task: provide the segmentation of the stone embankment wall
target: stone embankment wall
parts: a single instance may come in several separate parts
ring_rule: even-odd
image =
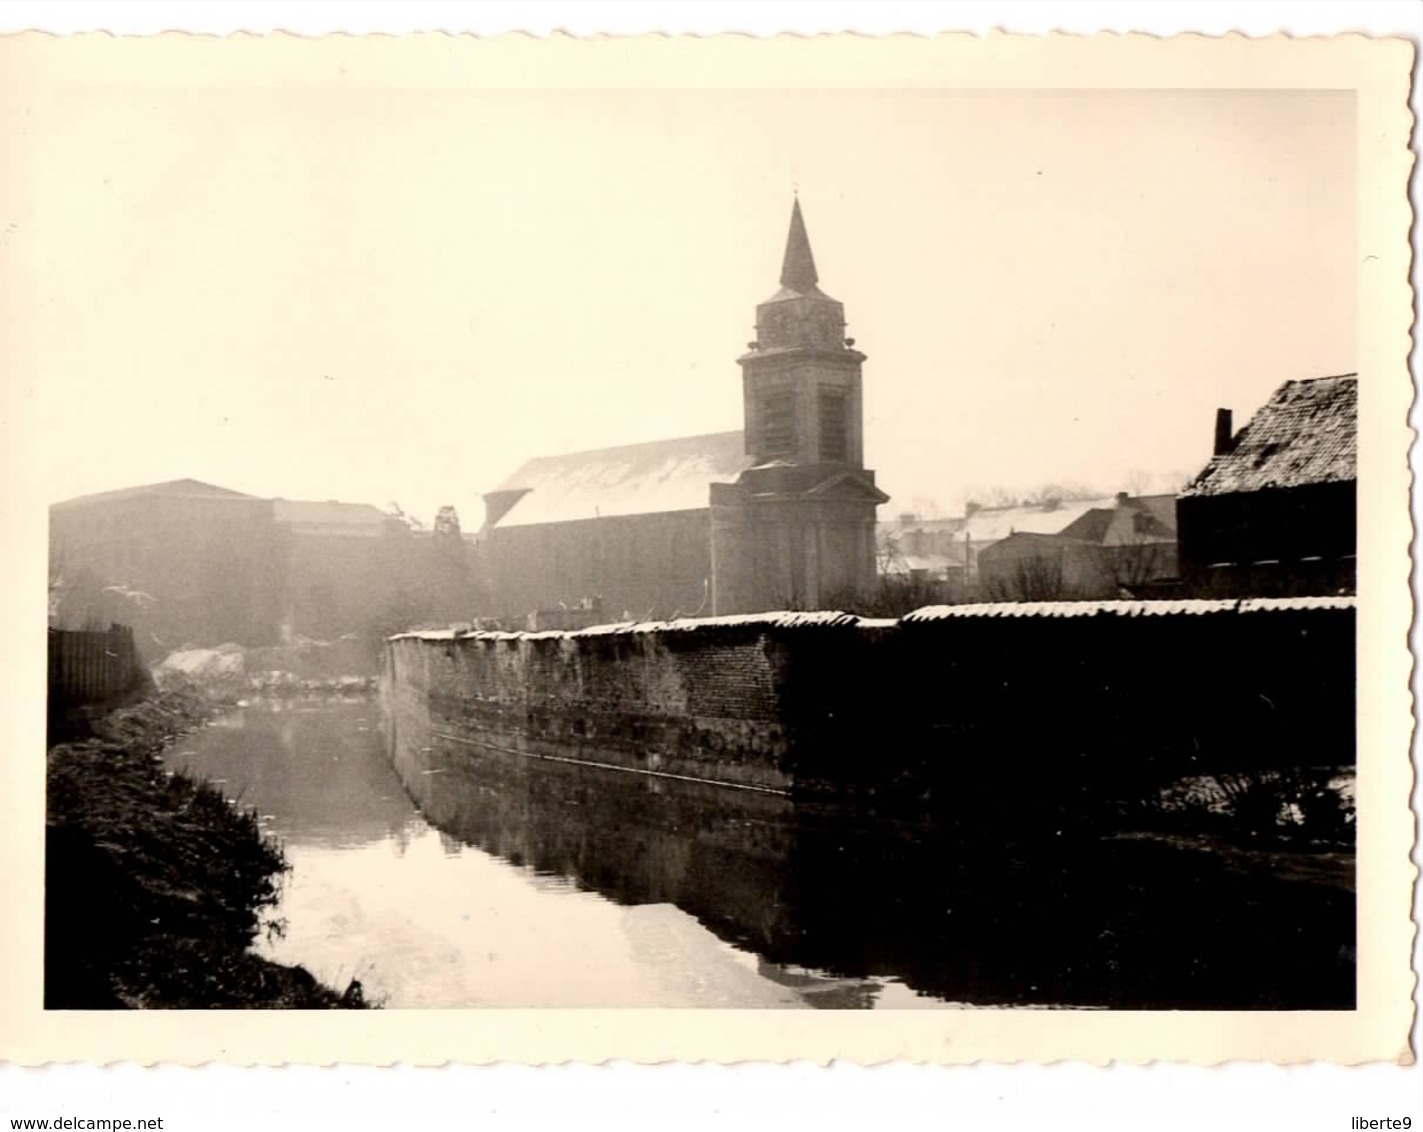
[[[896,621],[869,621],[834,613],[781,614],[602,627],[570,633],[421,633],[391,638],[383,686],[398,740],[586,762],[775,791],[826,790],[980,799],[1013,790],[1074,811],[1141,796],[1184,774],[1353,764],[1355,620],[1353,599],[1321,598],[1271,601],[1012,604],[928,608]]]

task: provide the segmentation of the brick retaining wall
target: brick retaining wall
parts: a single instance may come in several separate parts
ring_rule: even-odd
[[[388,644],[385,688],[397,721],[446,743],[780,791],[819,788],[981,798],[1009,783],[1053,806],[1081,809],[1141,794],[1184,774],[1354,762],[1354,600],[1325,598],[1242,602],[1117,602],[934,607],[893,622],[869,622],[841,614],[785,614],[604,627],[568,633],[429,633],[398,636]]]

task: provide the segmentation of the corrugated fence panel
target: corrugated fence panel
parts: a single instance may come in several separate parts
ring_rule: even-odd
[[[140,672],[130,627],[115,625],[106,630],[49,630],[48,689],[52,707],[70,708],[104,702],[133,688]]]

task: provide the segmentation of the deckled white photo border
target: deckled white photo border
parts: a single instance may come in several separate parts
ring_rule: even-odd
[[[204,39],[172,34],[143,40],[27,35],[0,40],[6,131],[20,130],[24,92],[54,85],[121,83],[271,85],[300,81],[334,90],[376,84],[661,88],[1121,88],[1352,89],[1359,106],[1360,294],[1360,436],[1359,999],[1355,1012],[859,1012],[530,1010],[337,1013],[125,1012],[110,1014],[44,1012],[40,1007],[43,809],[43,607],[46,507],[43,485],[25,481],[26,455],[45,440],[26,407],[26,381],[42,380],[41,360],[27,355],[20,279],[10,261],[0,260],[5,332],[7,469],[3,500],[13,584],[5,609],[13,697],[0,710],[5,743],[0,835],[10,879],[0,952],[0,1058],[29,1065],[53,1061],[270,1064],[627,1061],[785,1061],[1057,1062],[1407,1061],[1412,1012],[1411,720],[1408,472],[1411,314],[1408,179],[1410,43],[1349,37],[1292,39],[1015,36],[615,39],[291,37]],[[2,174],[7,192],[44,192],[12,166]]]

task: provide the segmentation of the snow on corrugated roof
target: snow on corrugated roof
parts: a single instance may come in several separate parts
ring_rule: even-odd
[[[430,640],[452,640],[461,634],[455,629],[441,629],[439,630],[416,630],[393,635],[387,640],[413,639]],[[508,634],[513,637],[517,634]]]
[[[737,431],[659,441],[530,460],[498,487],[496,492],[527,492],[495,523],[500,528],[613,516],[703,509],[709,506],[709,484],[731,482],[756,462],[744,451],[744,433]]]
[[[1198,600],[989,603],[925,607],[905,615],[900,622],[911,624],[957,619],[1120,616],[1127,617],[1292,611],[1307,609],[1346,609],[1356,607],[1353,597],[1308,597],[1304,598],[1273,598]]]
[[[1240,607],[1242,612],[1293,611],[1311,609],[1333,609],[1356,608],[1356,598],[1351,596],[1316,596],[1312,597],[1280,598],[1255,598],[1241,600]]]
[[[565,639],[607,636],[700,632],[723,627],[762,626],[769,628],[802,628],[811,627],[888,629],[900,624],[921,624],[941,621],[1004,618],[1075,618],[1101,616],[1135,617],[1283,612],[1317,609],[1355,609],[1356,598],[1348,596],[1321,596],[1317,597],[1142,601],[1014,602],[929,606],[910,612],[898,620],[862,617],[837,611],[779,612],[682,619],[664,622],[623,622],[567,631],[552,630],[535,632],[428,630],[398,634],[388,639],[519,641]]]
[[[1182,492],[1183,497],[1208,496],[1298,487],[1315,484],[1353,482],[1356,478],[1357,448],[1357,375],[1343,376],[1286,382],[1238,435],[1230,452],[1213,458],[1208,465]]]
[[[692,633],[732,627],[801,628],[814,627],[849,628],[867,623],[855,615],[836,611],[776,611],[772,612],[701,618],[684,618],[668,621],[610,623],[577,630],[556,630],[512,632],[483,630],[459,631],[448,629],[415,631],[394,635],[391,640],[405,639],[444,640],[461,639],[518,641],[664,633]],[[882,628],[885,622],[876,621],[868,623]]]

